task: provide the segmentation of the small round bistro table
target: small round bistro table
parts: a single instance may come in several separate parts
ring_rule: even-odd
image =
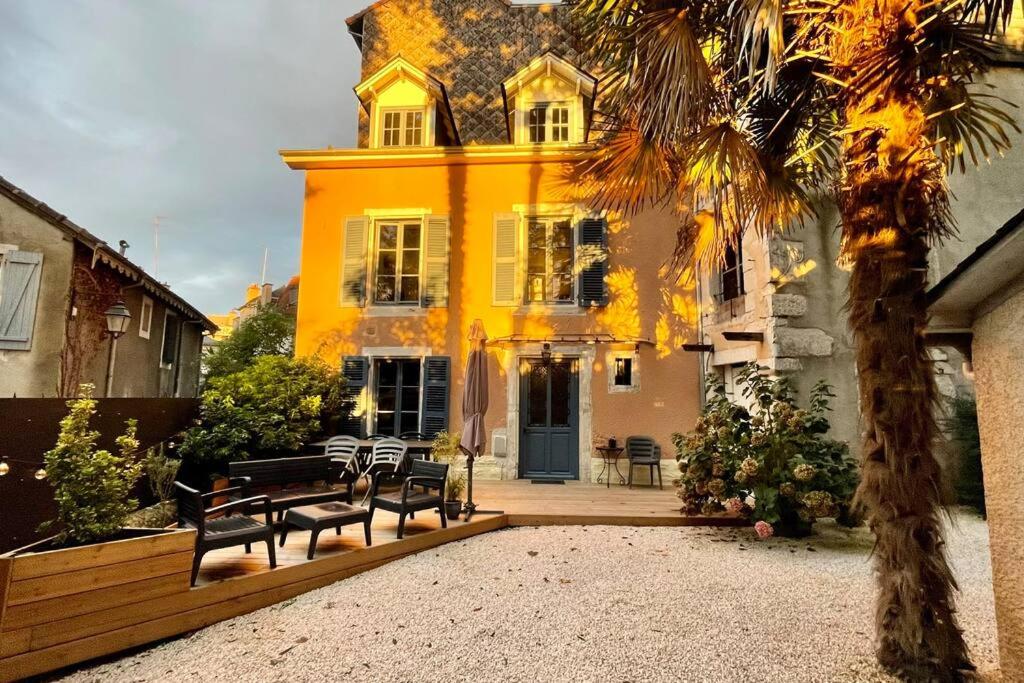
[[[597,483],[601,483],[602,476],[605,477],[606,488],[610,488],[610,481],[613,467],[620,480],[620,485],[626,485],[626,480],[618,467],[618,461],[625,449],[618,447],[600,446],[595,448],[600,454],[603,461],[603,467],[597,478]]]

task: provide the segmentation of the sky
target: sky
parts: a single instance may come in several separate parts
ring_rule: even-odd
[[[358,79],[360,54],[343,21],[371,0],[0,0],[0,175],[114,246],[123,238],[130,243],[128,258],[154,273],[154,218],[160,216],[157,278],[205,313],[221,313],[243,304],[246,284],[259,280],[265,248],[269,249],[268,283],[281,284],[298,271],[303,197],[303,173],[286,168],[277,153],[278,149],[355,145],[357,101],[352,90]]]

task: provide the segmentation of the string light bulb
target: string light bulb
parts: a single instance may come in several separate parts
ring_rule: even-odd
[[[5,461],[0,461],[0,476],[4,476],[8,474],[10,470],[9,464]]]
[[[36,471],[34,475],[36,480],[44,480],[47,476],[47,471],[43,468],[41,468]]]

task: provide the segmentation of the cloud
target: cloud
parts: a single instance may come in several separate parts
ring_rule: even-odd
[[[226,311],[243,302],[246,284],[259,278],[264,247],[270,248],[269,281],[282,283],[298,270],[303,190],[302,174],[285,168],[277,155],[277,149],[354,145],[357,104],[351,88],[358,81],[360,55],[343,21],[370,0],[219,0],[215,4],[199,0],[25,0],[0,3],[0,174],[112,244],[124,238],[132,245],[128,255],[142,266],[153,269],[153,217],[161,216],[158,278],[206,312]]]

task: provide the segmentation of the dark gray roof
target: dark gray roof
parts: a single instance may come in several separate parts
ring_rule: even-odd
[[[32,213],[47,221],[93,251],[95,262],[101,262],[125,276],[142,284],[144,288],[165,303],[190,319],[197,321],[208,331],[214,332],[219,328],[199,311],[165,285],[157,281],[142,268],[135,264],[101,239],[26,192],[0,176],[0,195],[5,196]]]

